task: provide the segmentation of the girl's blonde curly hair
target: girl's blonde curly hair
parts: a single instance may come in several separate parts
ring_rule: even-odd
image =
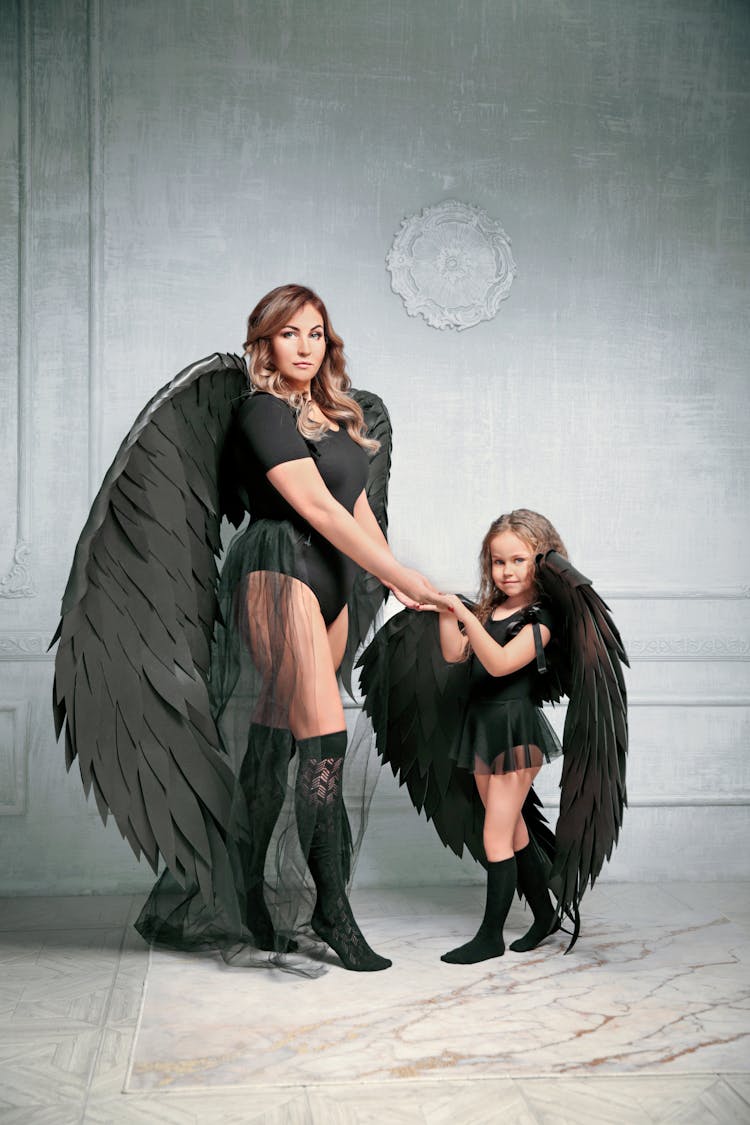
[[[521,508],[502,515],[492,522],[483,540],[479,555],[480,571],[480,584],[476,609],[476,616],[484,623],[489,619],[495,607],[503,602],[507,597],[495,585],[492,580],[492,566],[491,543],[496,536],[505,531],[511,531],[527,544],[535,556],[553,549],[567,559],[567,551],[559,534],[549,520],[541,514],[531,510]]]

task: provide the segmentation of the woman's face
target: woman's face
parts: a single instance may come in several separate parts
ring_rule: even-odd
[[[524,601],[532,597],[534,589],[535,557],[534,552],[530,545],[510,530],[506,530],[496,535],[490,542],[491,572],[494,585],[509,598]]]
[[[325,357],[326,347],[322,317],[313,304],[307,303],[291,315],[289,322],[271,337],[271,348],[274,364],[286,383],[296,391],[305,391],[318,371]]]

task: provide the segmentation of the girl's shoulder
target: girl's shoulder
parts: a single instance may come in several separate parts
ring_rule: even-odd
[[[544,625],[552,632],[554,624],[554,619],[551,605],[545,599],[541,599],[526,608],[529,621]]]
[[[544,600],[539,600],[526,606],[520,608],[507,616],[499,618],[490,618],[490,620],[499,625],[507,625],[513,635],[519,632],[526,625],[535,623],[546,626],[552,633],[554,622],[550,606]]]

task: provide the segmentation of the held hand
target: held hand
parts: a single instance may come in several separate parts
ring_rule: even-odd
[[[459,621],[463,623],[474,616],[460,598],[454,594],[440,594],[438,601],[438,608],[442,611],[447,611]]]
[[[439,612],[444,611],[444,607],[440,607],[433,603],[421,603],[417,602],[397,587],[393,585],[389,585],[389,590],[400,603],[409,609],[421,612]]]
[[[390,585],[389,587],[390,591],[401,604],[407,608],[416,610],[426,608],[417,602],[416,602],[396,586]]]
[[[393,585],[389,586],[400,602],[410,608],[417,608],[429,605],[435,605],[440,606],[442,596],[438,592],[424,576],[415,570],[404,567],[399,578],[398,586]]]

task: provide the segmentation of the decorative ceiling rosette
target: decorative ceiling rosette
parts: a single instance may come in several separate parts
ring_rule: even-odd
[[[431,327],[463,330],[495,316],[502,301],[508,296],[516,270],[509,239],[500,224],[480,208],[453,200],[447,200],[404,219],[386,259],[393,291],[400,295],[409,316],[421,315]]]

